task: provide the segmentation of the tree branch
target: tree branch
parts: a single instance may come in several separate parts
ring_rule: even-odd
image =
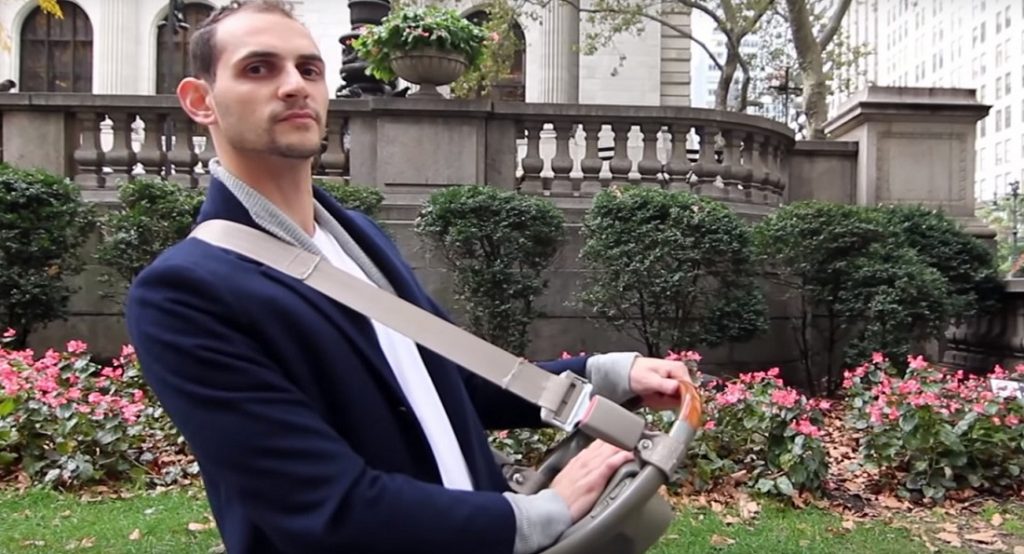
[[[820,49],[823,53],[829,44],[833,39],[838,31],[842,22],[853,0],[840,0],[828,23],[817,40]]]
[[[689,39],[702,48],[708,55],[711,60],[720,72],[723,68],[723,64],[703,41],[698,39],[682,27],[676,25],[657,15],[647,13],[646,11],[641,11],[639,15],[645,18],[658,23],[667,28],[677,33],[684,38]],[[588,8],[583,8],[577,3],[572,0],[559,0],[571,6],[580,13],[591,13],[596,14],[605,13],[621,15],[634,15],[632,11],[618,10],[607,8],[602,9]]]

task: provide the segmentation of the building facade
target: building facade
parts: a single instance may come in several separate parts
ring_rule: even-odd
[[[1020,0],[854,0],[844,24],[852,43],[868,44],[871,52],[848,75],[858,83],[854,90],[868,85],[941,88],[945,87],[975,89],[980,102],[992,106],[988,116],[977,124],[975,195],[980,201],[1007,194],[1011,182],[1024,180],[1024,3]],[[833,108],[845,100],[841,94],[832,99]]]
[[[0,79],[14,79],[20,92],[88,92],[100,94],[151,94],[171,92],[187,68],[187,33],[173,33],[165,24],[168,0],[60,0],[65,17],[59,20],[42,13],[35,0],[10,0],[0,4],[0,22],[9,35],[12,48],[0,55]],[[690,41],[650,21],[639,35],[622,34],[591,56],[579,53],[580,36],[588,32],[588,24],[569,3],[554,0],[520,23],[525,45],[516,78],[521,80],[520,99],[531,102],[645,105],[690,105]],[[347,4],[339,0],[293,0],[296,14],[312,33],[327,63],[330,91],[342,85],[340,36],[351,29]],[[187,23],[197,24],[221,1],[188,1],[183,12]],[[479,4],[462,0],[455,6],[468,17],[480,11]],[[675,14],[672,24],[688,28],[689,14]]]

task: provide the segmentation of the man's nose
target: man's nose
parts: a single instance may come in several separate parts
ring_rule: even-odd
[[[308,83],[301,73],[298,68],[292,67],[283,72],[280,88],[280,94],[284,97],[305,97],[309,96]]]

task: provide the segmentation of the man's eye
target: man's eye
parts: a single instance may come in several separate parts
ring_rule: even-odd
[[[321,75],[321,72],[319,68],[315,66],[306,66],[300,69],[302,75],[308,77],[317,77]]]
[[[261,75],[266,73],[268,68],[263,64],[253,64],[246,67],[246,73],[252,75]]]

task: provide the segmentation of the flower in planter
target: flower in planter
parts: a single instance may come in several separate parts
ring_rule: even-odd
[[[351,44],[361,58],[367,62],[367,73],[385,82],[394,81],[397,77],[392,61],[406,54],[432,50],[462,58],[469,69],[479,64],[488,40],[497,40],[497,37],[489,37],[483,28],[463,17],[455,10],[433,6],[419,8],[412,8],[392,12],[377,25],[367,26],[365,32]]]

